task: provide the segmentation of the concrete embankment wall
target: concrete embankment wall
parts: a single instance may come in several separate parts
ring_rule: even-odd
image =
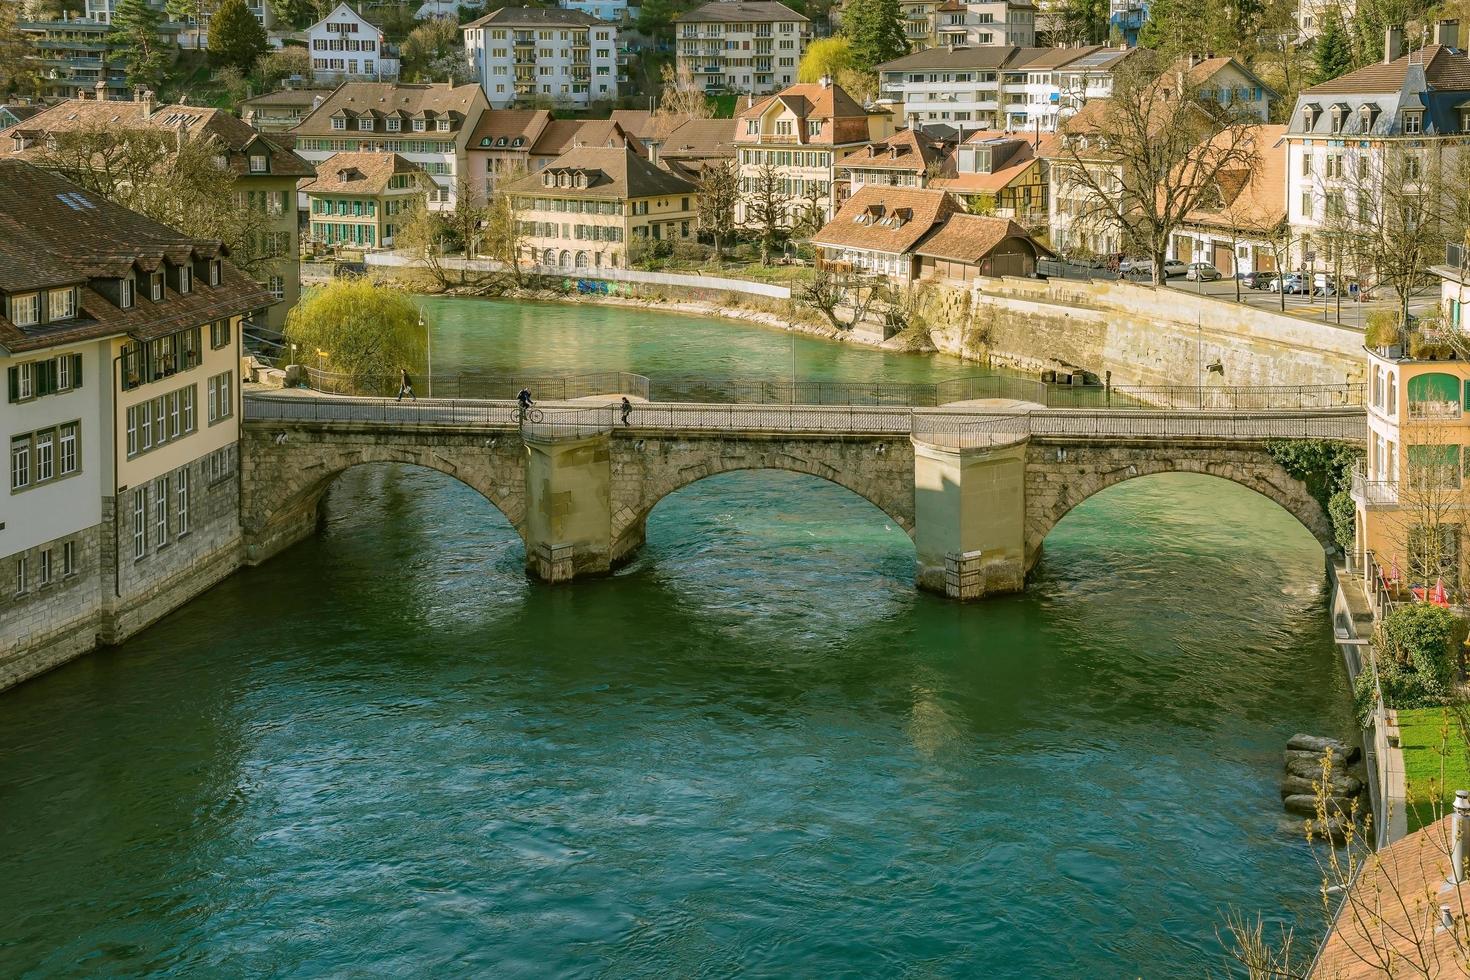
[[[1363,380],[1362,332],[1354,328],[1321,323],[1173,289],[1118,282],[1049,281],[1006,278],[920,284],[915,300],[916,312],[936,349],[959,356],[1032,371],[1063,367],[1085,369],[1124,385],[1217,384],[1232,386],[1291,385],[1333,385]]]

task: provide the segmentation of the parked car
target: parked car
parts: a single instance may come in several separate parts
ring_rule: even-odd
[[[1190,265],[1178,260],[1166,260],[1163,264],[1163,272],[1165,278],[1173,278],[1187,274]]]
[[[1288,294],[1302,294],[1305,290],[1303,277],[1297,273],[1289,273],[1273,279],[1268,289],[1273,292],[1280,292]]]
[[[1238,277],[1245,288],[1257,290],[1265,290],[1270,288],[1272,282],[1276,277],[1276,272],[1258,271],[1241,273]]]
[[[1186,277],[1189,281],[1215,281],[1222,278],[1222,274],[1213,264],[1206,262],[1195,262],[1189,264],[1187,268]]]
[[[1318,273],[1313,276],[1312,295],[1333,296],[1336,294],[1336,285],[1335,280],[1331,277],[1324,273]]]
[[[1120,266],[1120,271],[1124,277],[1135,280],[1151,280],[1153,275],[1153,263],[1149,260],[1125,260]]]

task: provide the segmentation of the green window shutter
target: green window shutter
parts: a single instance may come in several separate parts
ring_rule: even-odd
[[[13,403],[19,400],[19,367],[13,366],[8,369],[8,400]]]
[[[72,384],[74,388],[80,388],[82,385],[82,365],[83,359],[81,354],[74,354],[69,356],[73,358],[72,369]]]

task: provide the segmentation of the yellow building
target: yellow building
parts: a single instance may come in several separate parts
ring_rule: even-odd
[[[629,147],[581,146],[568,151],[539,172],[509,184],[506,191],[514,195],[528,260],[533,264],[566,268],[626,267],[629,245],[636,241],[693,241],[697,232],[696,201],[697,185],[636,155]]]
[[[1415,327],[1403,343],[1368,349],[1367,436],[1366,456],[1353,478],[1351,493],[1355,508],[1356,553],[1367,576],[1380,575],[1401,587],[1432,587],[1440,578],[1452,592],[1466,584],[1465,523],[1470,514],[1470,406],[1470,363],[1457,356],[1448,330],[1436,324]]]
[[[418,165],[394,153],[348,152],[335,154],[317,166],[317,177],[302,184],[301,190],[307,198],[310,217],[310,237],[313,243],[330,246],[338,245],[365,250],[391,247],[398,227],[411,209],[427,206],[428,194],[435,186],[431,177]]]

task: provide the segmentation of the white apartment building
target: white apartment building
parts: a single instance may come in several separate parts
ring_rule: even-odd
[[[630,8],[626,0],[559,0],[559,6],[565,9],[580,12],[599,20],[610,23],[621,23],[630,18],[636,16],[637,7]]]
[[[961,2],[957,0],[948,0],[935,9],[935,31],[938,45],[947,47],[1005,45],[1032,48],[1036,42],[1036,6],[1031,0],[991,0],[987,2]]]
[[[1373,223],[1386,202],[1385,182],[1412,181],[1415,175],[1455,165],[1470,133],[1470,58],[1457,50],[1457,23],[1444,21],[1436,27],[1437,42],[1404,55],[1400,30],[1387,31],[1384,61],[1301,91],[1286,130],[1287,220],[1292,232],[1291,267],[1333,270],[1331,238],[1358,223]]]
[[[1000,45],[931,48],[879,65],[880,95],[885,102],[900,103],[903,122],[911,127],[940,122],[962,130],[1021,130],[1050,132],[1088,97],[1111,91],[1111,68],[1126,52],[1102,46],[1075,48],[1028,48]],[[1082,98],[1064,96],[1063,84],[1077,86]]]
[[[430,206],[437,209],[454,204],[461,174],[468,180],[466,151],[470,135],[482,113],[489,108],[480,86],[473,83],[455,86],[443,82],[429,84],[350,82],[340,85],[292,130],[297,154],[316,165],[341,152],[395,153],[420,167],[433,178],[437,188],[430,192]]]
[[[774,92],[796,83],[798,67],[811,36],[811,21],[775,0],[717,0],[675,16],[676,63],[680,73],[687,71],[709,91],[725,90],[753,95]]]
[[[585,108],[593,103],[614,100],[618,94],[618,28],[578,10],[555,8],[502,8],[463,26],[465,49],[488,103],[496,109],[533,101]]]
[[[385,44],[383,32],[345,3],[340,3],[328,15],[310,26],[306,32],[313,65],[313,79],[318,83],[334,83],[348,80],[365,79],[378,81],[395,79],[399,73],[399,61],[393,49]]]

